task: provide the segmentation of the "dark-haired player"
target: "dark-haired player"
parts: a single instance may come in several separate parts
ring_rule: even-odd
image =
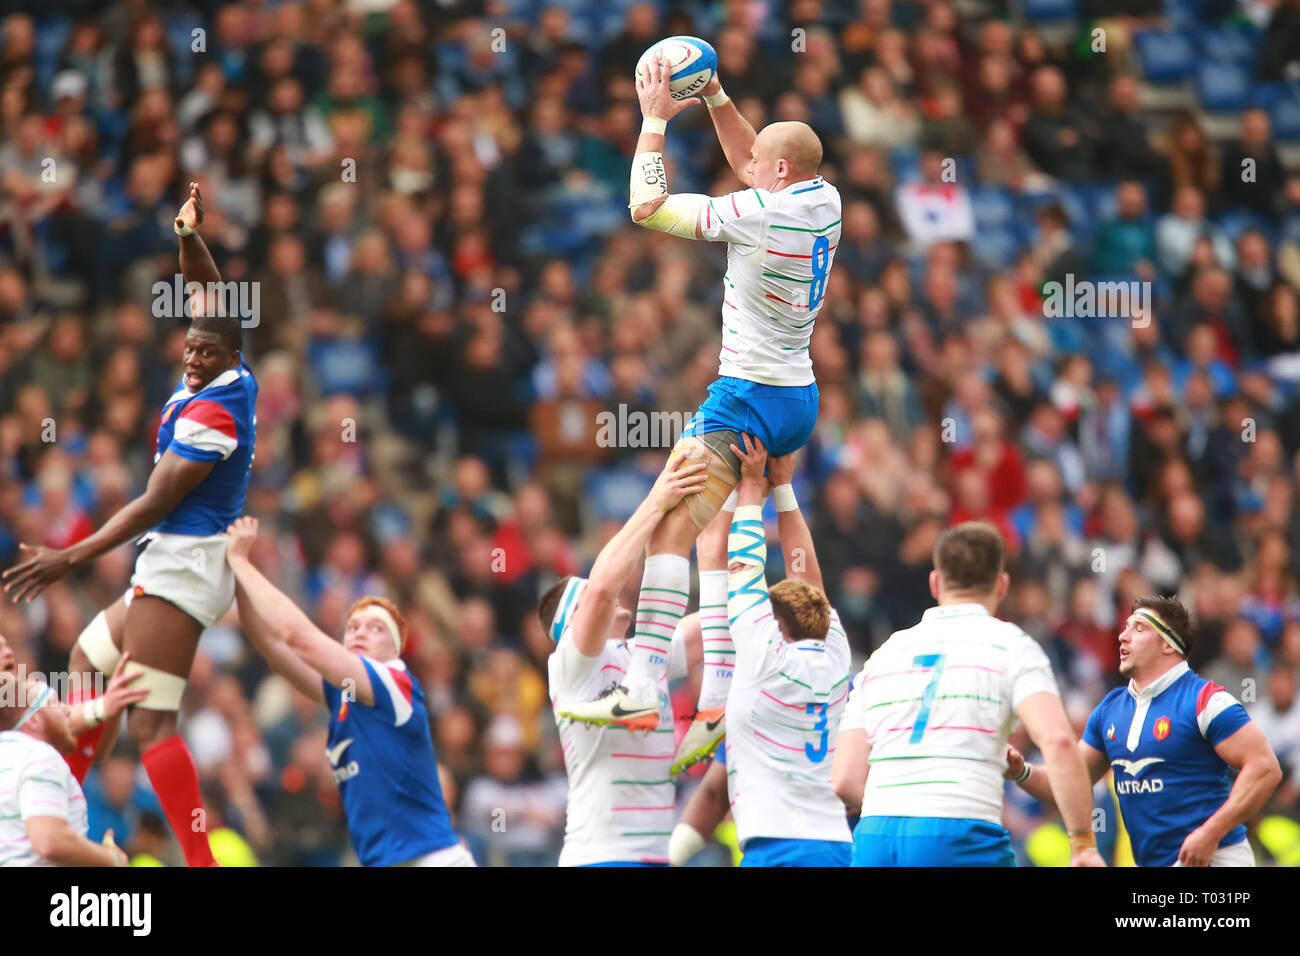
[[[1119,639],[1121,675],[1129,677],[1129,685],[1111,691],[1093,712],[1077,746],[1094,784],[1112,767],[1121,811],[1138,866],[1255,866],[1244,823],[1262,808],[1282,778],[1279,764],[1262,731],[1253,723],[1240,703],[1221,686],[1190,671],[1186,658],[1195,638],[1195,626],[1187,609],[1173,598],[1145,597],[1136,599]],[[1039,800],[1050,802],[1053,795],[1041,767],[1026,764],[1018,751],[1008,746],[1006,775]],[[1238,771],[1235,781],[1230,780],[1229,767]]]
[[[144,493],[123,507],[93,535],[64,550],[22,544],[27,559],[4,573],[5,590],[14,601],[32,598],[73,569],[144,533],[148,543],[137,558],[129,592],[95,617],[78,639],[69,669],[82,674],[81,691],[86,716],[93,722],[97,701],[84,699],[91,684],[90,671],[113,674],[123,650],[131,652],[126,673],[139,673],[135,686],[149,691],[128,716],[128,730],[189,865],[214,865],[205,827],[195,825],[203,809],[194,759],[177,730],[177,713],[201,632],[222,616],[233,602],[235,581],[225,559],[226,529],[243,511],[255,440],[256,381],[241,357],[241,324],[237,317],[211,314],[198,294],[191,304],[194,317],[185,338],[183,377],[161,411],[154,467]],[[210,253],[196,229],[204,217],[199,189],[194,183],[175,220],[183,279],[207,287],[222,280]],[[94,757],[101,726],[82,734],[69,764],[80,780]]]
[[[945,531],[936,544],[929,588],[939,604],[925,611],[919,624],[893,634],[868,660],[855,683],[842,720],[834,768],[835,790],[852,810],[861,807],[861,818],[854,832],[853,866],[1014,866],[1009,834],[1002,824],[1006,740],[1018,718],[1048,759],[1048,773],[1069,833],[1073,866],[1104,866],[1091,827],[1092,792],[1047,657],[1036,641],[1015,625],[992,616],[1010,584],[1004,568],[1005,544],[998,530],[985,522],[967,522]]]
[[[706,464],[679,457],[662,471],[650,493],[616,535],[602,548],[587,579],[569,575],[545,593],[538,606],[539,621],[557,645],[548,662],[549,689],[561,741],[569,787],[565,839],[559,862],[562,866],[667,866],[669,861],[668,844],[673,825],[675,786],[668,770],[674,754],[674,722],[668,694],[668,679],[681,677],[700,664],[702,653],[693,615],[678,623],[668,648],[669,666],[657,685],[658,712],[639,718],[635,729],[619,724],[598,725],[566,718],[568,700],[582,701],[619,684],[632,656],[625,636],[632,616],[616,599],[658,523],[687,495],[701,493],[706,481]]]

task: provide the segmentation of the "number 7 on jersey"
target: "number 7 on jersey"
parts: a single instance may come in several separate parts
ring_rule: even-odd
[[[934,670],[921,699],[921,708],[914,723],[909,743],[915,744],[920,742],[926,730],[932,706],[943,671],[946,654],[926,654],[914,656],[913,668]]]

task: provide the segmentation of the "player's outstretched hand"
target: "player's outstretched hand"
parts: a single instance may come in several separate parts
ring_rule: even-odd
[[[59,580],[72,568],[73,564],[64,550],[20,543],[20,550],[28,554],[28,558],[3,573],[4,590],[14,604],[24,599],[29,602],[51,584]]]
[[[227,562],[249,558],[253,544],[257,536],[259,525],[258,519],[248,516],[243,516],[230,525],[226,532],[228,539],[226,550]]]
[[[137,671],[129,675],[125,674],[125,669],[130,657],[130,651],[123,653],[111,677],[104,695],[104,714],[106,719],[110,719],[123,711],[127,706],[140,702],[148,696],[149,688],[129,686],[142,677],[143,671]]]
[[[200,191],[197,182],[191,182],[189,196],[180,209],[176,217],[176,230],[186,229],[193,230],[203,222],[205,214]]]
[[[761,481],[764,475],[764,470],[768,460],[767,450],[756,436],[749,436],[742,433],[741,440],[744,445],[744,451],[734,444],[730,445],[731,450],[737,455],[741,462],[741,478]]]
[[[644,76],[639,77],[636,84],[643,116],[648,117],[655,117],[668,121],[687,108],[702,101],[697,97],[678,101],[672,98],[669,85],[671,70],[670,63],[659,54],[654,63]]]
[[[651,493],[652,499],[661,512],[666,513],[676,506],[681,499],[689,495],[703,493],[706,487],[707,477],[707,464],[704,460],[688,458],[684,455],[678,457],[659,474]]]
[[[786,455],[769,457],[767,461],[767,477],[773,487],[791,483],[792,481],[797,451]]]
[[[1006,752],[1006,758],[1008,765],[1007,769],[1004,773],[1004,779],[1013,780],[1019,776],[1024,770],[1025,763],[1023,755],[1013,746],[1007,745]]]

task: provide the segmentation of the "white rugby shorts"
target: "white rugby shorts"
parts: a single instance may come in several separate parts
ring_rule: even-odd
[[[175,605],[206,627],[210,626],[224,615],[235,598],[235,577],[226,560],[227,535],[196,536],[167,533],[153,533],[143,551],[139,554],[125,599],[127,605],[136,596],[149,596],[161,598]]]

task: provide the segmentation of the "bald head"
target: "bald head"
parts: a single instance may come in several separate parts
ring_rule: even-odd
[[[816,175],[823,156],[822,144],[816,134],[806,123],[790,121],[770,124],[758,132],[752,148],[753,160],[750,171],[755,186],[772,191],[778,191],[793,183],[812,178]]]

